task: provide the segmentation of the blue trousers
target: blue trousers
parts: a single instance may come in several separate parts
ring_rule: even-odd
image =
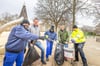
[[[22,66],[24,55],[24,51],[17,53],[5,52],[5,58],[4,56],[3,66],[13,66],[13,65],[16,60],[16,66]]]
[[[52,52],[53,42],[52,41],[48,41],[47,39],[47,43],[46,54],[46,58],[50,57],[48,56],[52,54]]]
[[[38,41],[34,44],[41,50],[41,61],[44,61],[44,48],[40,41]]]

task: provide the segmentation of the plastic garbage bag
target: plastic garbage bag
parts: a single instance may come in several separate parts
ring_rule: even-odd
[[[57,44],[56,47],[54,57],[55,60],[58,65],[62,65],[64,62],[64,53],[63,44]]]
[[[29,44],[29,48],[24,60],[23,66],[31,66],[31,64],[40,58],[40,57],[33,45],[31,47]]]

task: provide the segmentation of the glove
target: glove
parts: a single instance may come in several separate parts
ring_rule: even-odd
[[[45,38],[48,39],[50,37],[47,35],[45,35]]]
[[[39,39],[44,40],[46,38],[44,36],[40,36]]]
[[[37,40],[31,40],[30,42],[31,44],[35,44]]]

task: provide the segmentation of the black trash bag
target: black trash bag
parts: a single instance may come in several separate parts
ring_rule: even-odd
[[[57,44],[56,47],[54,57],[55,60],[58,65],[62,65],[64,62],[64,53],[63,44]]]
[[[29,46],[29,48],[24,60],[23,65],[24,66],[31,66],[33,62],[34,62],[40,58],[40,56],[39,55],[34,47],[35,46]]]

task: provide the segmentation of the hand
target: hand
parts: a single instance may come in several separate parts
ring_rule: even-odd
[[[67,40],[65,43],[68,44]]]
[[[69,41],[68,44],[72,44],[72,41]]]
[[[31,44],[35,44],[37,40],[31,40],[30,42]]]
[[[48,39],[50,37],[47,35],[45,35],[45,38]]]
[[[55,41],[49,38],[46,40],[54,42],[52,41]]]
[[[72,41],[70,42],[75,43],[75,40],[73,39],[70,40]]]
[[[40,36],[39,39],[44,40],[46,38],[44,36]]]

